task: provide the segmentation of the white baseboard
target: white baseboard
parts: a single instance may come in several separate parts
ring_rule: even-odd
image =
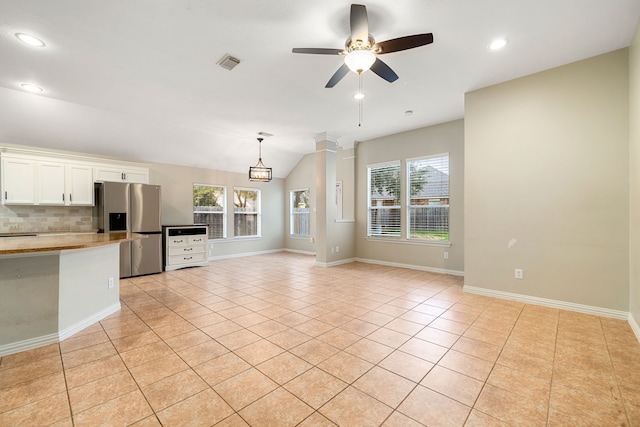
[[[351,263],[355,261],[355,259],[353,258],[347,258],[349,259],[345,259],[326,263],[316,261],[316,265],[323,267],[329,267],[341,265]]]
[[[90,326],[114,313],[118,312],[122,308],[119,300],[117,303],[112,305],[97,313],[63,330],[58,333],[60,342],[70,337],[80,331]]]
[[[316,254],[316,252],[312,251],[308,251],[298,250],[286,248],[281,251],[287,252],[305,255],[315,256]]]
[[[604,317],[627,320],[631,317],[628,312],[574,303],[537,297],[526,295],[494,290],[472,286],[464,285],[463,290],[470,293],[510,300],[537,305],[555,308],[595,315]]]
[[[234,254],[214,256],[210,256],[207,260],[211,261],[228,259],[246,257],[251,256],[268,254],[277,253],[284,251],[284,249],[276,249],[274,250],[267,250],[263,251],[249,252]]]
[[[46,335],[29,339],[0,346],[0,357],[24,351],[33,349],[55,343],[59,342],[59,338],[58,333],[55,333]]]
[[[33,349],[51,344],[57,343],[73,335],[81,330],[86,328],[114,313],[121,309],[121,304],[118,302],[94,315],[75,324],[59,332],[16,342],[0,346],[0,357]]]
[[[464,271],[444,269],[425,266],[420,266],[416,265],[399,263],[376,260],[359,258],[354,258],[353,261],[361,262],[371,264],[375,264],[394,267],[404,268],[408,269],[424,271],[436,273],[453,275],[458,276],[464,276]]]
[[[640,340],[640,327],[634,316],[630,313],[629,312],[628,321],[639,342]]]

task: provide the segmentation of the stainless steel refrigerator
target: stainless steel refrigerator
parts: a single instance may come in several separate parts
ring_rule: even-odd
[[[127,232],[146,234],[146,238],[120,243],[120,277],[122,278],[162,272],[162,238],[161,215],[161,186],[151,185],[114,182],[95,183],[95,200],[94,219],[99,232]]]

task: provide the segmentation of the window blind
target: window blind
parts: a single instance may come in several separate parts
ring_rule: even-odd
[[[401,173],[400,162],[390,164],[370,166],[368,168],[368,236],[400,236],[401,234],[400,173]]]

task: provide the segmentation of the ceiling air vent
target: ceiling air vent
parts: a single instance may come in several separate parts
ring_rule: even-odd
[[[217,63],[219,65],[223,68],[228,69],[226,70],[231,70],[238,65],[241,61],[237,58],[231,56],[231,55],[227,54],[221,58]]]

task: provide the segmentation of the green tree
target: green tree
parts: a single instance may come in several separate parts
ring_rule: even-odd
[[[203,186],[194,185],[193,194],[194,206],[222,207],[223,190],[221,187]]]
[[[371,173],[371,183],[372,195],[376,194],[390,196],[394,198],[394,204],[400,204],[400,193],[401,187],[400,182],[400,166],[395,167],[385,167],[376,169],[375,173]],[[410,195],[413,196],[419,194],[427,183],[427,177],[428,167],[419,168],[415,164],[411,164],[410,169]]]

